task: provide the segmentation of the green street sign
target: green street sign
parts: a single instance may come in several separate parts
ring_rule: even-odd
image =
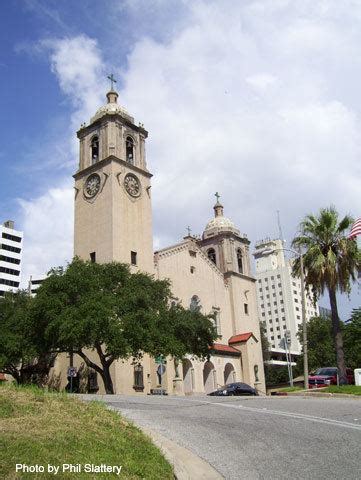
[[[164,357],[165,356],[160,355],[156,357],[155,358],[155,363],[160,364],[166,364],[167,362]]]

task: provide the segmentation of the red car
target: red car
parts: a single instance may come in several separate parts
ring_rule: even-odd
[[[325,387],[331,385],[337,385],[337,373],[338,369],[335,367],[324,367],[316,370],[315,374],[309,376],[309,388],[313,389],[314,388],[318,388]],[[347,368],[346,372],[349,385],[354,383],[354,377],[352,369]]]

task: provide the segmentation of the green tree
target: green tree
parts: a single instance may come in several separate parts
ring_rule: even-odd
[[[307,325],[308,349],[308,355],[309,369],[312,371],[318,368],[328,366],[333,367],[336,363],[336,355],[332,333],[332,325],[331,318],[327,317],[315,317],[310,319]],[[301,356],[298,358],[296,370],[298,372],[303,372],[303,357]],[[300,325],[297,335],[301,344],[303,337],[303,326]]]
[[[38,290],[32,310],[32,314],[41,330],[45,332],[46,339],[59,351],[72,351],[80,356],[88,366],[100,374],[107,393],[114,393],[110,369],[116,359],[139,358],[145,353],[155,356],[161,354],[180,358],[187,353],[202,357],[208,354],[210,348],[217,335],[211,319],[198,312],[191,312],[178,305],[170,306],[171,291],[168,281],[155,280],[149,275],[142,273],[131,274],[127,265],[117,263],[101,264],[86,262],[76,258],[66,269],[54,269]],[[96,352],[99,362],[93,361],[89,351]]]
[[[264,363],[270,359],[270,344],[268,340],[267,335],[266,325],[264,321],[260,322],[260,335],[263,358]]]
[[[351,317],[345,324],[343,332],[344,334],[344,340],[345,354],[347,366],[353,369],[361,367],[361,308],[357,308],[352,311]]]
[[[334,207],[320,209],[319,215],[307,215],[300,225],[300,234],[294,238],[292,244],[294,248],[303,249],[304,268],[306,286],[313,289],[316,298],[327,289],[330,301],[333,337],[341,385],[347,383],[342,334],[338,312],[336,296],[336,292],[349,293],[351,288],[351,282],[355,280],[361,265],[359,252],[355,240],[347,238],[346,233],[354,221],[350,216],[345,216],[340,222],[338,214]],[[300,275],[300,262],[298,258],[294,264],[294,274]]]
[[[18,384],[29,383],[35,383],[42,386],[47,381],[50,368],[54,362],[55,356],[49,353],[43,338],[42,333],[32,321],[29,315],[33,298],[28,295],[26,291],[20,291],[15,293],[10,292],[0,299],[0,323],[1,327],[0,342],[0,371],[7,374],[12,375],[15,380]]]

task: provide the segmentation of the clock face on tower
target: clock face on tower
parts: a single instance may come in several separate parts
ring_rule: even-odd
[[[125,176],[124,181],[124,185],[126,190],[128,194],[134,197],[139,197],[141,192],[141,185],[139,180],[137,176],[131,173],[129,173]]]
[[[87,179],[84,186],[84,193],[88,198],[92,198],[93,197],[98,193],[100,189],[101,181],[100,176],[96,173],[92,173]]]

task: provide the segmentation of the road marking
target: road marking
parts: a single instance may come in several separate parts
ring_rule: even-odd
[[[257,412],[263,414],[280,416],[289,417],[293,418],[336,426],[344,428],[348,428],[357,430],[361,431],[361,425],[356,425],[352,423],[321,417],[309,415],[298,413],[294,413],[268,409],[264,408],[259,408],[242,405],[236,405],[228,403],[214,402],[203,400],[198,400],[184,399],[185,402],[201,403],[204,404],[219,406],[227,408],[239,409],[245,411]]]

